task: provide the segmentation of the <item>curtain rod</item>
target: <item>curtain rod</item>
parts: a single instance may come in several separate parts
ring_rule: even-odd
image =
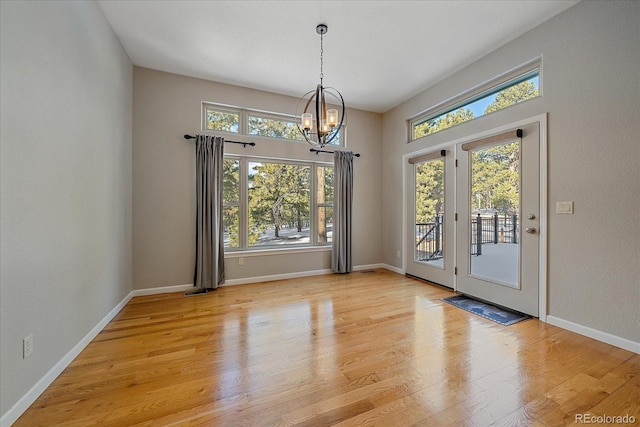
[[[257,144],[254,142],[243,142],[228,140],[224,139],[226,140],[223,142],[227,142],[237,144],[241,144],[246,148],[247,145],[254,146]],[[185,134],[183,138],[188,140],[190,139],[194,139],[197,137],[188,134]]]
[[[502,143],[509,142],[514,139],[523,137],[523,129],[514,129],[512,130],[495,135],[478,139],[462,144],[461,148],[465,151],[470,151],[482,147],[487,147],[493,145],[497,145]]]
[[[310,152],[315,152],[316,154],[316,155],[320,153],[335,153],[335,151],[320,150],[312,148],[311,147]],[[360,157],[360,154],[358,153],[354,153],[355,158],[356,157]]]

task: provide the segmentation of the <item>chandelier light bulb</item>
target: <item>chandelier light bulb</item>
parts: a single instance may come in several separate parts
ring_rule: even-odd
[[[329,133],[329,126],[326,119],[321,119],[321,135],[325,135]]]
[[[338,110],[334,109],[330,109],[328,110],[327,111],[327,122],[329,126],[329,127],[334,128],[338,123]]]
[[[307,132],[311,131],[313,127],[313,115],[310,113],[303,113],[301,116],[301,120],[303,131]]]

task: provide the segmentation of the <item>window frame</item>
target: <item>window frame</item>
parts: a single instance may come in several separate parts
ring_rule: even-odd
[[[334,203],[317,203],[317,167],[328,167],[333,169],[333,163],[296,160],[256,156],[230,155],[225,154],[224,160],[238,160],[240,173],[239,186],[239,230],[238,247],[225,247],[225,254],[244,254],[255,252],[296,250],[294,251],[324,250],[328,249],[333,245],[331,241],[319,243],[318,238],[317,211],[319,206],[333,208]],[[264,163],[287,164],[308,167],[310,175],[309,180],[310,184],[309,205],[309,242],[280,245],[249,245],[249,163]]]
[[[538,76],[538,96],[522,101],[525,102],[543,97],[542,82],[543,78],[542,67],[542,58],[540,57],[526,63],[488,81],[440,103],[414,116],[407,120],[408,132],[408,144],[418,140],[429,136],[441,131],[416,137],[414,133],[415,127],[428,121],[458,110],[467,106],[481,99],[531,79]],[[490,112],[463,122],[460,124],[469,122],[494,112]],[[496,111],[500,111],[522,103],[521,102],[505,107]]]

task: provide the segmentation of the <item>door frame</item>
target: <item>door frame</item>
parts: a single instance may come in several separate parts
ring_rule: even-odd
[[[407,161],[412,157],[442,149],[450,150],[455,156],[455,148],[458,144],[485,137],[519,127],[539,123],[539,187],[540,191],[539,202],[540,209],[539,224],[538,307],[538,319],[546,323],[547,311],[547,269],[548,237],[547,168],[548,155],[547,146],[547,113],[538,115],[453,140],[433,146],[425,147],[402,155],[402,183],[403,187],[402,196],[402,273],[406,275],[409,257],[413,257],[413,253],[409,254],[407,250],[408,241],[407,237],[408,233],[407,212],[408,197],[412,197],[408,188],[408,169],[414,167]],[[457,292],[457,277],[453,276],[453,289]],[[454,177],[454,192],[457,192],[457,184]],[[456,251],[456,237],[454,234],[454,251]],[[454,196],[454,211],[457,211],[456,201]]]

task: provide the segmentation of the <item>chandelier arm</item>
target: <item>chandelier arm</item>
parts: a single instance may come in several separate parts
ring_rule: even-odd
[[[320,121],[322,126],[320,133],[320,136],[323,147],[326,143],[326,139],[329,132],[325,128],[327,125],[327,113],[325,96],[324,92],[324,88],[321,88],[321,109],[319,115],[321,115]]]
[[[330,144],[338,136],[343,125],[346,117],[346,109],[345,105],[344,100],[341,94],[336,88],[330,87],[326,87],[326,89],[333,91],[332,95],[337,99],[339,98],[341,104],[342,112],[340,116],[340,120],[339,124],[335,127],[333,133],[332,131],[330,138],[326,139],[323,145]]]
[[[305,108],[301,111],[307,112],[311,103],[315,97],[315,89],[304,94],[298,101],[296,112],[296,117],[298,117],[300,110],[300,106],[303,101],[306,101]],[[306,142],[315,147],[319,145],[314,141],[307,136],[309,135],[313,135],[314,133],[310,131],[306,133],[301,126],[300,123],[296,122],[296,126]],[[309,96],[308,100],[306,98]]]
[[[313,100],[314,98],[314,96],[311,96],[306,103],[305,107],[303,111],[306,113],[308,110],[309,106]],[[311,91],[306,94],[305,93],[305,97],[310,94],[314,92],[315,91]]]
[[[321,108],[319,113],[320,121],[321,125],[323,125],[319,133],[320,133],[324,141],[324,139],[326,139],[327,132],[325,130],[325,126],[327,126],[327,110],[325,96],[323,87],[321,87],[320,98],[321,96],[320,108]]]
[[[319,144],[322,138],[321,117],[321,109],[322,87],[320,83],[316,88],[315,99],[315,111],[316,131],[318,142]]]

